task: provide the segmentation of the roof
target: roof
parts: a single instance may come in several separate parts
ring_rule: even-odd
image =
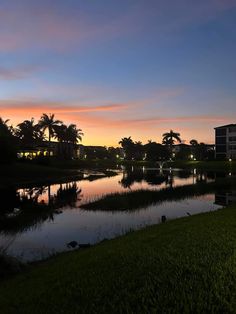
[[[220,128],[224,129],[222,128],[236,127],[236,124],[230,124],[226,125],[213,128],[215,129],[222,129]]]

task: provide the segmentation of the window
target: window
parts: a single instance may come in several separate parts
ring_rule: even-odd
[[[230,127],[229,129],[229,133],[231,133],[235,132],[236,134],[236,127]]]
[[[236,141],[236,136],[231,136],[230,138],[229,136],[229,141]]]
[[[226,145],[219,145],[221,146],[216,146],[216,152],[219,153],[225,153],[226,151]]]
[[[216,136],[222,136],[226,135],[226,129],[216,129]]]
[[[216,137],[216,142],[217,146],[219,144],[226,144],[226,137]]]

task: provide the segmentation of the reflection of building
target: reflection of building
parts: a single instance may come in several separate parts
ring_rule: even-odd
[[[226,206],[231,204],[235,202],[236,202],[236,191],[231,191],[233,192],[224,192],[215,194],[215,204],[218,205]]]
[[[236,159],[236,124],[231,124],[227,125],[218,127],[215,128],[215,140],[216,146],[215,157],[218,159],[230,159],[228,158]]]

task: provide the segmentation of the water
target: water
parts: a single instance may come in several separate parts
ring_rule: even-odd
[[[101,178],[91,181],[86,179],[75,182],[39,187],[0,191],[1,202],[0,209],[0,249],[24,261],[31,261],[43,259],[54,253],[69,250],[66,244],[73,240],[83,244],[88,243],[93,244],[102,240],[112,238],[132,230],[138,229],[144,226],[161,222],[161,217],[165,216],[170,219],[191,215],[201,212],[212,211],[217,209],[236,199],[236,194],[231,191],[221,191],[175,201],[168,201],[136,210],[128,211],[88,211],[81,208],[82,205],[114,192],[133,191],[139,189],[160,189],[187,185],[199,182],[209,182],[214,181],[217,175],[213,173],[199,173],[195,170],[189,171],[163,170],[142,168],[136,169],[131,168],[127,170],[118,170],[117,176]],[[222,174],[223,177],[232,174]]]

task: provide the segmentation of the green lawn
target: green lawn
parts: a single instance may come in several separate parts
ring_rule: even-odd
[[[87,250],[61,254],[42,263],[32,266],[28,271],[8,280],[3,281],[0,285],[0,313],[51,313],[187,313],[235,313],[236,305],[236,206],[214,212],[183,218],[147,228],[110,241],[106,241]]]
[[[216,171],[236,171],[236,161],[230,161],[232,162],[226,161],[174,161],[173,163],[169,163],[169,167],[170,166],[174,168],[189,169],[197,168],[195,169],[201,169],[207,171],[211,171],[209,170]]]

